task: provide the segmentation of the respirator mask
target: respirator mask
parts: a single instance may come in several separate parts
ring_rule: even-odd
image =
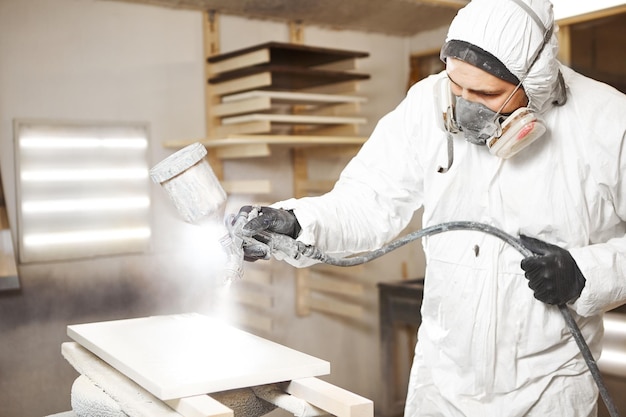
[[[546,132],[545,124],[533,111],[526,107],[522,107],[507,115],[490,109],[483,104],[468,101],[451,93],[449,78],[443,78],[436,83],[434,96],[441,114],[436,116],[442,130],[454,134],[462,133],[468,142],[479,145],[486,145],[491,153],[503,159],[508,159],[525,148]],[[515,90],[505,102],[501,108],[505,106],[516,90]]]
[[[502,111],[522,85],[545,46],[549,41],[553,32],[553,27],[546,28],[535,12],[521,0],[511,0],[526,12],[543,31],[543,41],[529,60],[530,64],[521,79],[513,75],[496,57],[478,47],[459,40],[450,40],[442,49],[442,59],[449,57],[456,58],[481,68],[480,60],[488,59],[500,65],[490,65],[487,71],[500,78],[516,85],[513,91],[496,112],[481,104],[468,101],[451,93],[449,78],[439,79],[433,88],[437,112],[436,118],[440,128],[447,133],[448,147],[448,168],[439,167],[439,172],[446,172],[452,164],[453,158],[452,134],[462,133],[467,141],[479,145],[486,145],[491,153],[503,159],[508,159],[523,150],[546,132],[546,125],[529,107],[522,107],[509,114],[502,114]]]

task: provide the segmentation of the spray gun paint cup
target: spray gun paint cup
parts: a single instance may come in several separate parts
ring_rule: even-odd
[[[153,181],[161,185],[166,191],[182,218],[189,223],[195,223],[204,218],[216,218],[223,219],[227,195],[205,158],[207,154],[206,148],[201,143],[194,143],[178,151],[162,161],[150,170],[150,175]],[[225,251],[227,258],[223,273],[224,281],[229,283],[242,277],[243,271],[243,249],[240,241],[233,242],[233,236],[229,233],[220,239],[220,243]],[[227,226],[233,227],[228,221]]]
[[[166,191],[182,218],[189,223],[194,223],[205,217],[216,217],[223,218],[227,195],[205,158],[207,154],[206,148],[200,143],[195,143],[182,148],[159,163],[150,170],[150,175],[153,181],[161,185]]]

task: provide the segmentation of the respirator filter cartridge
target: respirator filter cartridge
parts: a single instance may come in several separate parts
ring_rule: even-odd
[[[546,129],[544,122],[538,117],[527,107],[521,107],[514,112],[502,123],[501,134],[488,139],[487,145],[491,153],[503,159],[508,159],[528,146],[545,133]]]

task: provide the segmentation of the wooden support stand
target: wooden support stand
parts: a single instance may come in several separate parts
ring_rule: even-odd
[[[101,409],[105,402],[114,401],[122,411],[131,417],[147,416],[160,417],[233,417],[233,410],[223,404],[224,393],[237,393],[236,411],[243,412],[250,410],[250,399],[256,407],[257,395],[254,387],[271,387],[258,397],[289,411],[293,408],[292,397],[297,398],[297,408],[314,406],[337,417],[373,417],[373,403],[369,400],[316,378],[330,372],[330,363],[237,329],[211,317],[195,314],[182,314],[73,325],[68,326],[67,334],[76,341],[63,343],[61,349],[63,356],[81,375],[82,381],[77,387],[96,385],[100,388],[97,398],[84,399],[91,397],[84,388],[75,398],[95,409]]]

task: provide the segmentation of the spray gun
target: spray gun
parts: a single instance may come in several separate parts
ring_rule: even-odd
[[[154,166],[150,171],[151,180],[163,187],[179,213],[186,222],[194,224],[200,223],[203,219],[223,217],[227,195],[206,159],[207,151],[201,143],[194,143],[181,149]],[[241,212],[236,215],[229,215],[224,221],[227,231],[220,239],[220,243],[227,257],[223,273],[225,282],[231,282],[243,277],[244,246],[249,245],[261,246],[269,256],[279,252],[285,256],[297,259],[301,256],[303,245],[288,236],[267,232],[260,232],[251,237],[243,231],[243,226],[250,220],[260,214],[260,208],[256,207],[249,212]]]

